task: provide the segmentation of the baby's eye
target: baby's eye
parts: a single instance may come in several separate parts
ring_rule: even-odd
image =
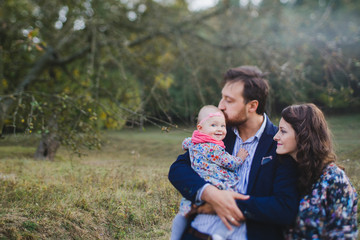
[[[216,127],[216,125],[214,124],[211,125],[212,127]]]
[[[225,125],[221,125],[222,128],[225,128],[227,126]]]

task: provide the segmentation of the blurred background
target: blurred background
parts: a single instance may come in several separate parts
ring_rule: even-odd
[[[360,0],[51,0],[0,0],[0,239],[169,239],[172,219],[178,210],[180,196],[167,179],[168,168],[182,151],[180,142],[194,130],[197,112],[203,104],[218,104],[221,94],[223,73],[229,68],[244,65],[256,65],[267,74],[271,89],[266,113],[276,125],[282,108],[293,103],[314,102],[324,111],[333,132],[339,164],[345,166],[347,174],[356,188],[360,188],[360,36]]]
[[[327,113],[336,114],[360,112],[360,0],[318,0],[314,1],[296,0],[187,0],[71,0],[57,1],[35,0],[2,0],[0,11],[0,126],[3,132],[20,131],[43,134],[43,141],[58,139],[60,143],[75,148],[85,142],[91,147],[96,147],[98,143],[94,132],[103,129],[120,129],[127,126],[143,128],[147,123],[164,128],[193,122],[199,107],[205,104],[218,104],[223,74],[228,68],[242,65],[257,65],[268,74],[271,90],[267,113],[271,116],[277,116],[284,106],[298,102],[314,102]]]

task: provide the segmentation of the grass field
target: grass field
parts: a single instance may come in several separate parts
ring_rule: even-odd
[[[0,140],[0,239],[169,239],[171,222],[178,208],[180,196],[167,180],[169,166],[181,152],[181,143],[184,137],[190,136],[191,130],[173,130],[168,133],[151,127],[145,131],[131,130],[104,133],[104,143],[101,151],[88,152],[87,156],[79,158],[62,149],[58,153],[54,162],[37,161],[31,160],[37,143],[37,136],[16,136],[12,135]],[[360,178],[357,174],[360,170],[360,114],[351,116],[328,117],[334,135],[339,161],[345,168],[356,188],[360,190]]]

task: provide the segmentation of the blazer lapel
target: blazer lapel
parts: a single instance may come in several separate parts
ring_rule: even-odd
[[[273,143],[273,137],[275,133],[274,127],[268,118],[267,119],[267,123],[265,127],[264,131],[260,139],[256,150],[254,156],[252,163],[251,168],[249,175],[249,180],[247,190],[247,194],[250,194],[253,187],[260,168],[262,159],[267,153],[271,147]]]
[[[234,153],[233,152],[234,147],[236,138],[236,136],[232,129],[233,128],[228,127],[227,129],[227,133],[226,136],[223,141],[224,141],[225,146],[226,146],[225,150],[230,154]]]

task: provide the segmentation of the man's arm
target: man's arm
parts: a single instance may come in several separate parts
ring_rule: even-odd
[[[283,159],[283,161],[279,162],[277,168],[275,176],[273,194],[269,196],[262,197],[252,196],[247,200],[238,200],[237,203],[240,209],[247,219],[263,222],[275,223],[276,224],[287,225],[293,223],[297,214],[299,205],[299,200],[298,193],[296,188],[297,184],[297,175],[295,162],[290,159]]]
[[[296,171],[295,164],[291,159],[286,159],[281,164],[280,162],[275,175],[273,194],[270,196],[256,196],[250,195],[250,199],[241,200],[237,200],[237,206],[234,199],[240,199],[239,195],[233,195],[227,191],[222,191],[212,187],[206,187],[202,195],[202,200],[203,200],[211,204],[212,208],[222,220],[227,227],[229,223],[236,225],[241,221],[248,220],[286,225],[293,223],[297,214],[299,203],[298,193],[296,189],[297,174]],[[232,221],[234,218],[237,222]],[[244,199],[245,195],[244,194],[242,199]]]
[[[220,190],[213,186],[210,185],[205,188],[201,197],[206,202],[210,205],[205,208],[200,207],[198,213],[203,213],[212,214],[214,211],[222,221],[226,227],[230,230],[232,229],[231,225],[240,226],[240,222],[244,221],[246,220],[243,214],[237,205],[235,200],[238,199],[246,200],[249,199],[249,195],[243,195],[232,191],[226,190]]]
[[[177,159],[171,166],[169,172],[168,177],[170,181],[177,190],[181,193],[183,197],[193,202],[195,202],[196,195],[198,190],[204,186],[207,182],[198,175],[191,167],[189,152],[184,153],[186,154],[179,155]]]
[[[177,160],[171,165],[168,177],[170,181],[177,190],[187,199],[193,202],[195,202],[198,191],[202,188],[208,183],[195,172],[191,167],[190,157],[188,151],[184,154],[179,156]],[[209,202],[213,207],[226,226],[231,230],[231,224],[239,226],[238,222],[244,220],[244,216],[239,209],[236,204],[235,199],[247,199],[248,197],[235,192],[229,191],[220,190],[215,187],[211,185],[207,185],[203,190],[202,200]],[[234,214],[234,219],[232,220],[231,214]],[[216,204],[216,199],[219,199],[217,206]],[[211,196],[208,199],[207,196]],[[223,208],[226,211],[222,211]],[[210,193],[212,194],[205,194]]]

